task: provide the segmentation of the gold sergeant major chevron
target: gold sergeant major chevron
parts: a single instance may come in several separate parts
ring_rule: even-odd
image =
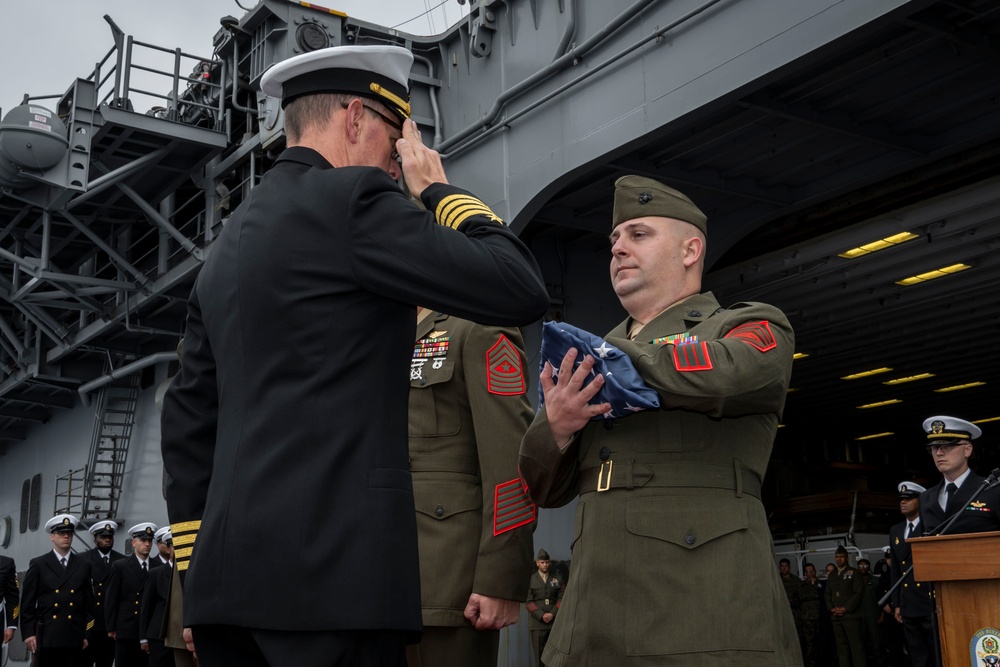
[[[499,217],[480,200],[472,196],[464,194],[454,194],[443,198],[436,208],[435,215],[439,224],[455,229],[468,218],[475,215],[485,215],[492,221],[503,224],[503,220]]]

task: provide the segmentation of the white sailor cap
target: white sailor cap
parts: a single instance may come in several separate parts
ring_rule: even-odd
[[[163,542],[167,539],[169,539],[170,530],[170,526],[164,526],[156,531],[154,534],[154,537],[157,543]]]
[[[155,524],[148,522],[137,524],[129,529],[129,533],[132,538],[147,539],[152,540],[157,529]]]
[[[295,56],[275,64],[265,71],[260,82],[261,90],[270,97],[280,98],[283,107],[296,98],[306,95],[324,93],[343,93],[373,98],[384,104],[402,121],[410,117],[408,81],[413,59],[412,53],[403,47],[387,45],[352,45],[330,47]]]
[[[954,444],[962,440],[970,441],[979,437],[982,433],[980,428],[969,422],[958,418],[946,416],[934,416],[923,421],[923,430],[927,433],[928,445],[939,444]]]
[[[927,489],[921,485],[911,481],[903,481],[898,486],[898,491],[901,498],[916,498]]]
[[[113,536],[118,528],[117,523],[113,521],[102,521],[97,523],[96,523],[89,528],[89,532],[96,537],[100,535],[109,536]]]
[[[50,533],[59,532],[74,532],[78,523],[77,518],[70,514],[58,514],[47,521],[44,527],[46,531]]]

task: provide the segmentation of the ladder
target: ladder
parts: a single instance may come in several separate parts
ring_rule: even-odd
[[[120,500],[139,391],[140,373],[134,373],[113,381],[101,388],[95,411],[95,424],[88,463],[82,510],[79,518],[86,526],[102,520],[117,521]]]

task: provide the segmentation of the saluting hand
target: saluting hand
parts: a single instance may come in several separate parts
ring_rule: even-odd
[[[419,199],[424,189],[434,183],[448,183],[439,153],[425,146],[421,141],[419,129],[414,121],[406,119],[402,127],[402,138],[396,141],[396,149],[401,159],[402,169],[405,182],[410,194]]]
[[[470,597],[463,615],[472,623],[477,630],[497,630],[517,622],[519,613],[520,605],[518,601],[489,597],[473,593]]]
[[[576,433],[582,429],[592,418],[608,412],[612,407],[609,403],[592,405],[588,402],[595,397],[605,381],[604,376],[599,374],[585,387],[584,382],[592,372],[595,362],[592,356],[588,355],[574,372],[573,366],[578,353],[577,348],[571,348],[563,358],[558,373],[558,384],[552,377],[553,368],[549,362],[545,363],[540,378],[545,401],[546,416],[555,441],[560,448],[565,448]]]

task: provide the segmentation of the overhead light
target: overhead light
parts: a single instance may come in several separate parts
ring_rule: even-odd
[[[972,423],[978,424],[980,423],[984,423],[996,421],[1000,421],[1000,416],[995,417],[987,418],[976,420],[975,419]]]
[[[842,380],[852,380],[886,372],[890,372],[894,369],[886,367],[878,368],[841,377]]]
[[[865,409],[885,406],[900,403],[903,401],[899,399],[891,399],[889,400],[873,403],[857,406],[858,409]]]
[[[895,379],[883,382],[886,385],[895,385],[918,380],[934,377],[935,375],[931,373],[923,373],[919,374]]]
[[[807,353],[799,352],[795,352],[793,355],[793,360],[797,360],[805,358],[809,356],[811,356]]]
[[[977,382],[973,382],[942,388],[933,390],[938,393],[941,393],[959,390],[985,385],[985,382],[975,381]]]
[[[896,281],[897,285],[907,286],[924,282],[956,273],[971,268],[970,264],[958,263],[938,269],[920,274]]]
[[[839,254],[840,257],[851,259],[882,250],[919,237],[919,235],[911,232],[903,232],[898,234],[851,249]]]
[[[894,432],[883,432],[879,433],[857,437],[854,439],[859,441],[866,440],[884,437],[894,435]]]

